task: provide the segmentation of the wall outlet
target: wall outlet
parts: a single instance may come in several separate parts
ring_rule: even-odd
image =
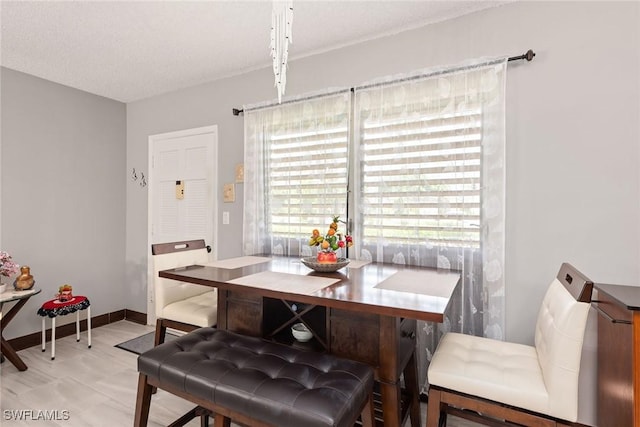
[[[223,223],[224,225],[228,225],[230,220],[229,213],[228,211],[224,211],[223,214]]]

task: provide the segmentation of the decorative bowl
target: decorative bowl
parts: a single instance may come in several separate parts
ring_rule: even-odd
[[[292,334],[297,341],[302,342],[306,342],[310,340],[313,336],[311,332],[303,323],[296,323],[291,327]]]
[[[338,258],[336,263],[318,263],[316,257],[307,257],[301,259],[301,262],[307,267],[315,271],[320,272],[334,272],[348,265],[350,260],[346,258]]]

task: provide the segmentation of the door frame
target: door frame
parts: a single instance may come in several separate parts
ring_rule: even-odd
[[[213,226],[212,230],[214,238],[212,242],[205,241],[206,244],[211,246],[214,254],[217,258],[218,248],[217,242],[218,230],[218,200],[217,181],[218,177],[217,173],[219,136],[217,125],[210,125],[201,127],[151,135],[148,138],[148,178],[149,188],[148,194],[147,223],[148,227],[147,234],[147,325],[155,325],[156,321],[155,304],[155,295],[153,267],[153,260],[151,252],[153,225],[153,209],[154,203],[153,192],[151,186],[154,181],[153,155],[156,144],[166,140],[196,135],[214,133],[215,137],[211,155],[213,156],[215,172],[213,174],[215,182],[212,183],[213,212]]]

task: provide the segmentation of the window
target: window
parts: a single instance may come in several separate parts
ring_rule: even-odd
[[[482,120],[482,112],[479,107],[468,105],[455,111],[437,112],[438,108],[423,105],[420,91],[415,91],[415,82],[412,86],[414,96],[405,100],[401,108],[387,108],[383,101],[375,103],[370,101],[389,97],[388,92],[398,88],[381,89],[378,94],[365,93],[356,95],[356,107],[359,114],[360,158],[360,211],[362,215],[362,245],[369,246],[379,240],[393,244],[409,243],[448,247],[479,247]],[[364,94],[368,102],[363,106],[361,100]]]
[[[255,114],[247,114],[244,120],[252,141],[245,146],[245,182],[258,179],[263,182],[249,198],[249,209],[255,220],[252,224],[247,224],[245,205],[245,242],[251,239],[250,247],[263,249],[253,253],[267,253],[303,255],[312,252],[307,243],[312,229],[326,226],[333,215],[346,215],[347,203],[348,169],[349,120],[351,101],[349,91],[263,110]],[[247,234],[247,227],[253,230]]]
[[[300,129],[295,129],[299,122],[297,114],[291,114],[286,117],[286,131],[271,133],[267,141],[269,185],[267,187],[268,212],[272,236],[283,238],[294,237],[307,239],[310,234],[310,224],[322,225],[328,222],[327,214],[346,212],[347,186],[347,158],[348,126],[340,120],[335,121],[323,119],[320,126],[316,123],[307,123]]]
[[[248,157],[256,161],[252,169],[260,170],[262,185],[248,192],[250,205],[253,197],[261,200],[245,222],[245,233],[249,220],[262,224],[261,241],[255,242],[265,253],[311,255],[305,244],[312,229],[324,227],[333,215],[348,216],[353,225],[348,230],[356,238],[356,253],[349,256],[371,260],[456,268],[459,258],[446,248],[481,250],[485,242],[481,241],[488,189],[492,192],[491,206],[503,209],[503,149],[504,107],[498,102],[503,95],[502,76],[504,63],[482,66],[461,67],[397,81],[357,88],[353,91],[307,99],[251,112],[245,116]]]

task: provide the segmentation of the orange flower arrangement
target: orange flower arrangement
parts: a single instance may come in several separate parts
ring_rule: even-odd
[[[351,247],[353,244],[353,238],[349,235],[343,235],[337,231],[339,222],[345,223],[344,221],[340,221],[339,216],[334,216],[327,232],[323,237],[318,230],[314,228],[312,235],[309,241],[309,246],[320,246],[321,250],[318,253],[317,259],[319,263],[333,263],[337,262],[337,256],[335,252],[337,249],[345,247]]]

